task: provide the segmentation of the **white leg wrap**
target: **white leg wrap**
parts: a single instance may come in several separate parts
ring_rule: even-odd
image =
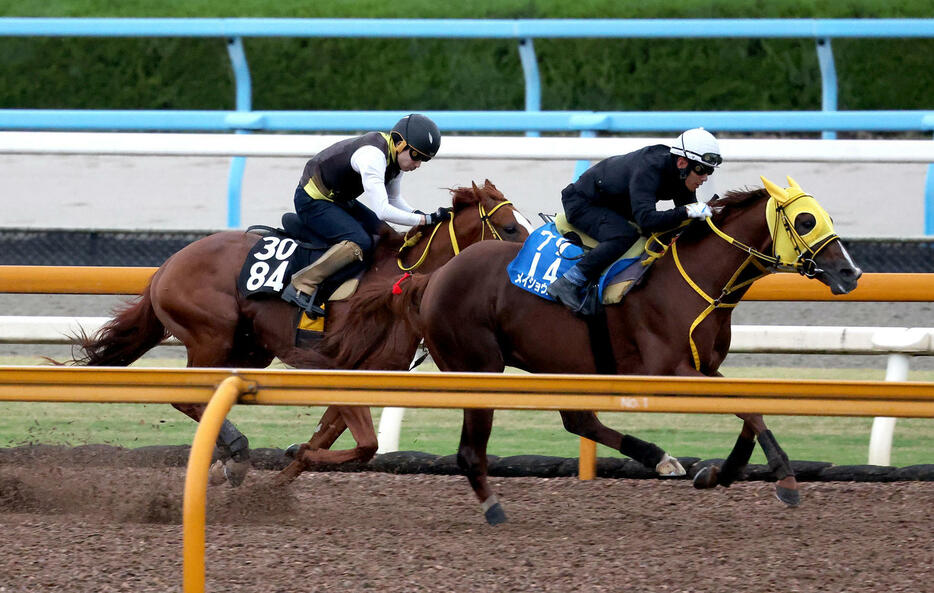
[[[485,513],[493,506],[499,502],[497,497],[494,493],[486,499],[481,505],[481,510]]]

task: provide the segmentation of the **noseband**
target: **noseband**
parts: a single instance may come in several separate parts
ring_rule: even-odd
[[[402,271],[410,272],[420,267],[426,258],[434,237],[445,221],[439,221],[434,227],[423,252],[417,261],[411,266],[406,267],[402,261],[402,256],[405,250],[415,245],[421,238],[420,232],[410,237],[407,232],[402,246],[397,257],[397,265]],[[486,228],[489,228],[492,236],[497,240],[503,240],[491,221],[493,215],[500,207],[513,204],[508,200],[504,200],[487,212],[482,202],[478,202],[478,211],[481,224],[481,234],[480,241],[484,240]],[[460,250],[455,232],[454,221],[455,216],[453,212],[449,219],[449,233],[452,247],[455,256],[459,254]]]

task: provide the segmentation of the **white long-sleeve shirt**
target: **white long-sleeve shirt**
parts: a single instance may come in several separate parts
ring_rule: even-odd
[[[364,195],[368,197],[375,213],[381,220],[402,225],[414,226],[422,223],[422,216],[413,212],[413,208],[401,197],[401,184],[402,172],[391,181],[387,187],[385,183],[386,157],[384,153],[376,147],[367,145],[358,149],[352,154],[350,162],[353,169],[361,175]]]

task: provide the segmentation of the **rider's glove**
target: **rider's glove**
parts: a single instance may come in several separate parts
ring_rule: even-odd
[[[449,218],[451,214],[452,208],[439,207],[436,212],[432,213],[426,215],[426,224],[433,225],[443,221]]]
[[[704,218],[708,218],[712,216],[711,208],[705,203],[696,202],[688,204],[685,206],[688,218],[693,218],[697,219]]]

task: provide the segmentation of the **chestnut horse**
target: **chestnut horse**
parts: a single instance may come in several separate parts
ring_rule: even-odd
[[[297,307],[276,297],[244,298],[237,290],[237,279],[249,250],[262,238],[259,234],[239,231],[219,232],[192,243],[171,256],[154,274],[147,288],[92,337],[78,336],[78,345],[84,356],[72,361],[77,364],[125,367],[171,335],[179,339],[187,349],[188,367],[220,367],[265,368],[276,358],[296,368],[336,368],[335,356],[347,362],[339,368],[356,369],[408,370],[420,340],[407,324],[387,317],[379,318],[394,327],[372,328],[365,287],[401,277],[403,269],[429,274],[451,259],[463,247],[482,240],[524,241],[531,225],[488,179],[483,185],[452,189],[453,218],[435,225],[411,229],[405,237],[384,224],[367,271],[356,294],[348,300],[328,303],[324,338],[312,347],[296,345]],[[376,434],[368,407],[333,406],[327,409],[312,438],[283,472],[282,481],[289,481],[311,464],[369,460],[377,449]],[[246,438],[227,420],[218,441],[218,452],[223,464],[214,468],[212,482],[222,482],[225,477],[238,486],[249,467],[249,451]],[[358,446],[345,452],[327,450],[348,426]],[[373,348],[359,349],[365,335],[378,329],[387,339]],[[172,404],[198,422],[206,406],[198,404]],[[364,322],[353,326],[358,333],[349,333],[343,328],[354,318]]]
[[[687,225],[622,302],[604,309],[616,374],[719,376],[718,368],[729,351],[731,312],[754,280],[774,271],[796,271],[827,284],[835,295],[853,291],[861,273],[833,231],[832,221],[820,205],[789,178],[791,187],[784,189],[764,179],[767,189],[731,192],[710,202],[714,217]],[[561,305],[539,297],[510,283],[506,268],[522,247],[516,244],[488,243],[474,245],[429,277],[405,284],[395,307],[421,331],[430,352],[441,371],[502,372],[507,365],[539,373],[594,373],[598,370],[586,323]],[[791,507],[799,502],[798,486],[789,461],[759,413],[740,414],[744,424],[732,452],[721,466],[706,468],[694,476],[695,487],[727,486],[740,476],[758,439],[777,482],[776,496]],[[492,409],[466,409],[457,457],[491,525],[505,521],[505,513],[488,483],[486,449],[494,414]],[[565,429],[620,451],[652,468],[664,454],[661,450],[603,426],[592,412],[562,411]]]

